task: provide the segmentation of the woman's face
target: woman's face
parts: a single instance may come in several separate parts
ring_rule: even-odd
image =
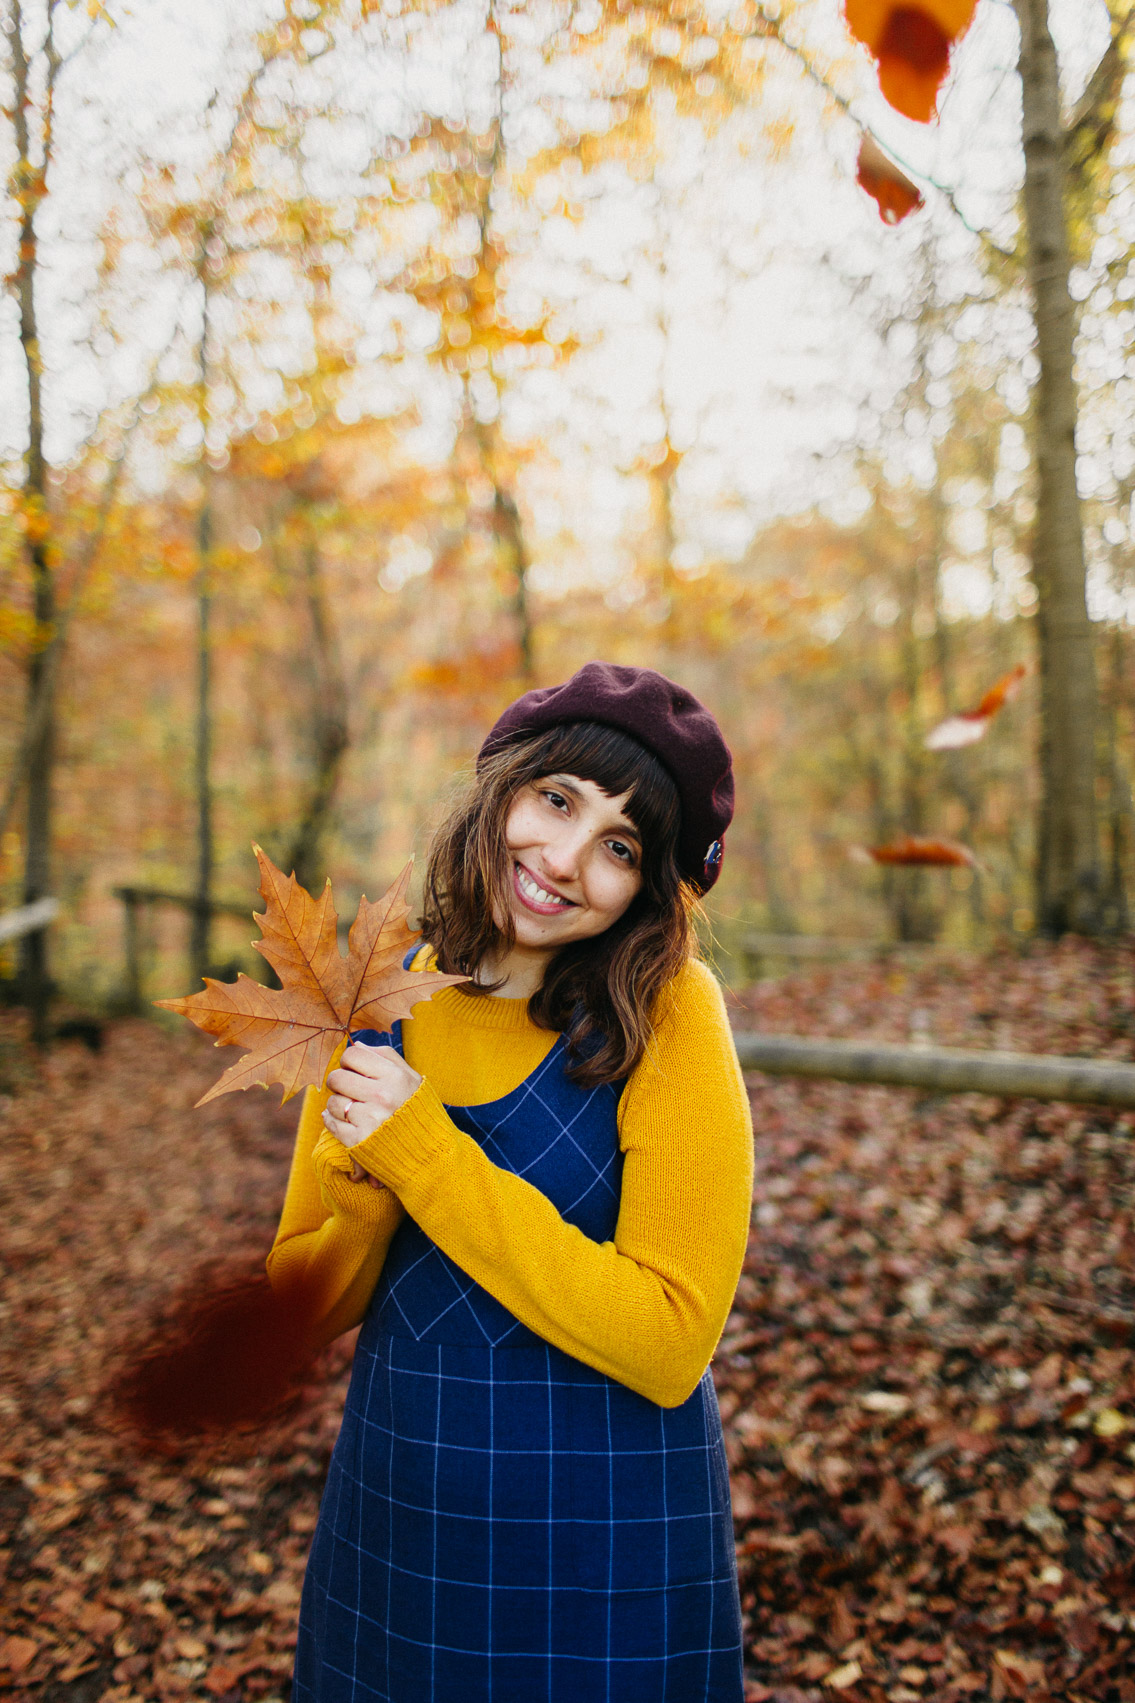
[[[629,794],[611,798],[594,782],[558,772],[526,784],[513,800],[504,826],[509,863],[510,907],[518,948],[550,959],[563,945],[602,934],[622,916],[642,888],[640,834],[624,810]]]

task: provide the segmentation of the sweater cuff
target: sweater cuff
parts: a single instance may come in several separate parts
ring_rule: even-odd
[[[388,1218],[391,1204],[387,1191],[374,1188],[364,1182],[351,1182],[350,1177],[353,1152],[328,1131],[318,1141],[312,1155],[312,1160],[324,1204],[333,1215],[361,1226],[377,1225]]]
[[[413,1095],[369,1136],[348,1150],[353,1158],[397,1193],[428,1165],[454,1146],[461,1137],[432,1084],[424,1078]]]

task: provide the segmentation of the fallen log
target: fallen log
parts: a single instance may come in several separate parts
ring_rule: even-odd
[[[740,1033],[734,1036],[742,1069],[770,1074],[919,1088],[934,1093],[978,1093],[993,1095],[1135,1108],[1135,1063],[1069,1057],[833,1040],[787,1035]]]

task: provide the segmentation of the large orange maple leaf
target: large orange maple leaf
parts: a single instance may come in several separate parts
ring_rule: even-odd
[[[292,876],[285,877],[258,845],[253,848],[260,867],[265,914],[255,916],[263,938],[252,943],[278,974],[282,988],[268,989],[242,973],[234,984],[205,979],[205,990],[184,998],[154,1002],[189,1018],[199,1028],[218,1037],[215,1044],[246,1047],[248,1055],[230,1067],[197,1104],[201,1105],[223,1093],[281,1082],[285,1100],[307,1085],[321,1087],[335,1053],[349,1033],[362,1029],[385,1030],[442,987],[468,980],[463,976],[403,969],[403,958],[418,936],[407,925],[408,907],[405,897],[412,869],[412,860],[377,903],[362,897],[349,933],[347,958],[340,953],[330,880],[317,901]]]

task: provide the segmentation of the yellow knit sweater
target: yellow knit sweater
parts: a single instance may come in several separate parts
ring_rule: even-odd
[[[618,1133],[624,1160],[620,1208],[613,1241],[598,1244],[564,1221],[546,1196],[522,1178],[493,1164],[474,1140],[454,1126],[444,1106],[486,1103],[513,1091],[545,1057],[557,1037],[529,1022],[525,1001],[472,995],[459,988],[443,989],[403,1024],[404,1057],[425,1078],[408,1102],[365,1140],[348,1150],[321,1125],[327,1091],[307,1090],[280,1226],[268,1260],[269,1278],[278,1289],[298,1280],[316,1293],[325,1341],[361,1321],[404,1210],[471,1277],[544,1340],[663,1406],[677,1405],[691,1394],[711,1358],[731,1303],[746,1246],[752,1187],[752,1134],[748,1105],[719,987],[705,964],[691,959],[661,997],[651,1048],[626,1082],[618,1107]],[[379,1189],[349,1180],[352,1156],[387,1186]]]

